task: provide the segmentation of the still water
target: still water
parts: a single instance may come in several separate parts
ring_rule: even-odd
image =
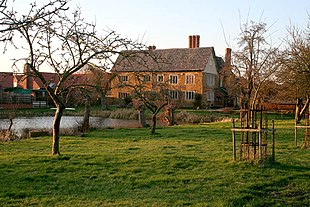
[[[16,131],[20,131],[25,128],[32,129],[51,129],[53,124],[53,117],[45,116],[41,117],[21,117],[13,119],[13,124],[12,128]],[[130,120],[116,119],[97,117],[90,117],[90,126],[96,128],[132,128],[140,126],[138,120]],[[73,128],[77,127],[81,124],[83,120],[83,116],[63,116],[61,122],[61,129],[69,128]],[[0,119],[0,129],[7,129],[10,123],[8,119]]]

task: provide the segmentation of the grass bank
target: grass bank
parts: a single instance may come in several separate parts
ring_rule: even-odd
[[[49,156],[51,137],[46,137],[24,140],[17,142],[0,142],[0,205],[7,206],[161,206],[310,206],[310,151],[295,147],[293,141],[293,121],[276,121],[276,165],[257,166],[242,162],[232,162],[230,123],[212,123],[203,125],[185,126],[177,126],[157,129],[156,135],[150,135],[148,129],[116,129],[96,130],[83,137],[62,137],[60,142],[63,155],[58,157]]]

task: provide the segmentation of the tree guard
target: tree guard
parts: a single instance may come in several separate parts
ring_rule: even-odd
[[[267,113],[263,114],[263,109],[258,110],[242,109],[240,111],[239,126],[237,126],[234,118],[232,121],[232,133],[233,155],[233,160],[236,161],[237,159],[242,160],[253,160],[257,159],[261,160],[265,160],[269,159],[273,162],[275,162],[275,134],[274,121],[272,121],[272,125],[269,129],[268,122],[268,118]],[[271,152],[268,151],[269,144],[271,147]],[[239,151],[237,149],[239,145]]]

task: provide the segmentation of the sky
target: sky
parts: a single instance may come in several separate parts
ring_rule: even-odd
[[[214,47],[217,56],[224,56],[225,48],[229,47],[237,51],[236,39],[240,32],[240,25],[250,20],[257,22],[262,21],[268,24],[269,41],[275,45],[279,45],[287,35],[287,30],[291,24],[296,25],[302,28],[306,26],[310,12],[310,0],[71,0],[69,4],[71,8],[80,7],[84,17],[87,21],[96,22],[99,31],[109,29],[113,30],[125,37],[136,40],[137,39],[148,45],[155,45],[157,49],[176,48],[184,48],[188,47],[188,35],[200,35],[200,47]],[[12,71],[11,67],[12,63],[11,59],[21,54],[13,48],[4,54],[0,51],[0,71]],[[27,11],[27,7],[32,0],[15,0],[14,7],[18,10],[23,11]],[[0,44],[0,49],[4,46]]]

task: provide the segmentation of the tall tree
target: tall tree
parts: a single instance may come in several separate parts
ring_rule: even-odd
[[[309,14],[307,26],[303,29],[292,25],[289,29],[289,35],[286,41],[287,47],[283,53],[282,58],[283,65],[282,69],[278,75],[278,80],[282,85],[288,93],[296,99],[296,121],[299,122],[301,118],[309,107],[310,85],[310,16]]]
[[[309,125],[310,104],[310,15],[308,15],[308,23],[304,29],[296,26],[291,26],[289,29],[289,35],[287,41],[287,47],[282,56],[283,66],[281,72],[278,74],[279,80],[289,94],[293,95],[296,99],[295,120],[298,124],[306,113],[305,121],[305,125]],[[310,144],[310,129],[306,127],[305,138],[302,146],[308,148]]]
[[[58,9],[52,12],[45,6],[38,8],[36,4],[32,4],[31,10],[27,14],[25,18],[22,14],[22,21],[17,15],[18,13],[14,11],[6,12],[2,12],[2,20],[8,25],[12,25],[13,30],[6,34],[5,38],[14,42],[14,38],[18,38],[13,34],[18,33],[21,38],[27,46],[28,57],[17,60],[27,62],[28,71],[28,75],[38,77],[42,82],[48,94],[56,106],[56,110],[54,118],[53,129],[52,154],[59,155],[60,122],[65,108],[66,107],[64,98],[72,86],[65,83],[73,74],[81,70],[89,61],[97,61],[104,69],[113,64],[113,56],[123,49],[142,49],[143,45],[122,37],[113,31],[106,31],[103,37],[97,33],[95,24],[86,22],[82,17],[80,10],[75,10],[72,14],[68,15],[69,10]],[[59,81],[53,87],[50,83],[50,80],[45,79],[41,71],[47,67],[54,71]],[[19,22],[29,19],[35,19],[38,14],[42,15],[42,18],[19,25]]]
[[[257,23],[252,21],[244,24],[241,28],[241,32],[238,38],[238,44],[240,49],[233,53],[233,66],[234,73],[238,81],[237,87],[241,96],[241,106],[244,108],[254,109],[261,91],[266,81],[273,77],[274,73],[278,70],[280,64],[277,59],[278,53],[278,49],[274,47],[266,41],[266,36],[268,31],[267,24],[262,22]]]

